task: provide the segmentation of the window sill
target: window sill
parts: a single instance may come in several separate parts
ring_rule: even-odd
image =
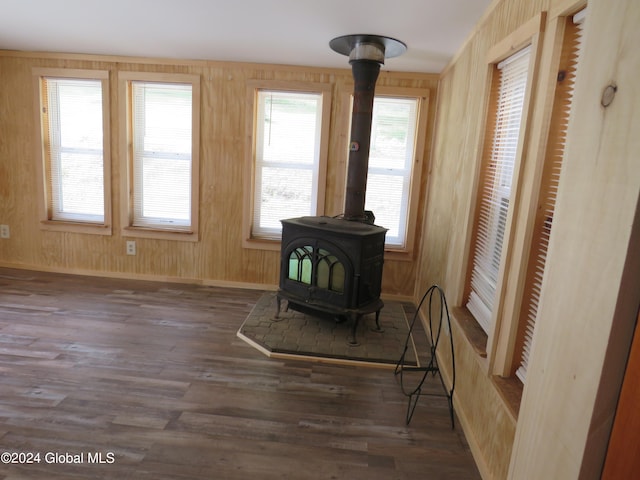
[[[453,307],[451,310],[451,315],[457,323],[464,334],[467,340],[479,357],[486,359],[487,355],[486,348],[488,338],[486,334],[469,311],[464,307]]]
[[[179,241],[185,241],[196,242],[199,240],[198,233],[190,230],[181,230],[161,229],[153,228],[133,227],[125,227],[122,231],[122,237],[129,237],[148,238],[157,239],[161,239]]]
[[[64,221],[48,220],[43,220],[40,224],[40,229],[47,231],[52,231],[101,235],[112,235],[112,226],[104,224],[88,223]]]
[[[515,377],[510,377],[492,376],[492,381],[504,403],[514,423],[517,422],[523,390],[523,384]]]
[[[400,261],[412,261],[414,258],[413,251],[409,250],[389,249],[385,248],[384,252],[384,256],[385,260]]]
[[[269,239],[251,238],[249,239],[243,239],[243,248],[250,249],[262,250],[279,251],[281,250],[281,240]]]

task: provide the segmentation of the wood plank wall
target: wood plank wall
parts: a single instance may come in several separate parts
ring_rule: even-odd
[[[34,53],[0,52],[0,223],[11,226],[11,239],[0,242],[0,264],[45,270],[155,279],[167,279],[225,285],[250,285],[272,288],[278,283],[279,252],[243,248],[241,223],[244,193],[246,82],[253,79],[327,83],[333,87],[333,98],[325,212],[331,216],[342,212],[342,190],[345,161],[343,147],[350,108],[347,102],[354,86],[346,57],[344,69],[324,69],[224,62],[180,61]],[[119,140],[117,75],[118,71],[138,71],[197,74],[201,76],[202,100],[201,110],[200,183],[200,241],[196,243],[137,238],[137,256],[125,255],[125,239],[120,232],[120,191],[122,183]],[[31,71],[33,67],[76,68],[109,70],[111,77],[111,123],[113,235],[104,237],[74,233],[41,231],[38,224],[36,168],[37,143]],[[384,295],[411,298],[415,283],[416,261],[386,260],[382,287]],[[427,88],[436,99],[438,75],[393,73],[384,68],[376,85]],[[417,233],[421,231],[426,191],[428,160],[422,163]],[[425,160],[430,150],[436,102],[430,103],[427,140],[424,149]]]

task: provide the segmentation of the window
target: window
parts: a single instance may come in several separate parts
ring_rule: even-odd
[[[502,264],[504,240],[511,201],[511,190],[514,171],[518,157],[520,136],[531,52],[532,47],[528,46],[498,64],[492,96],[493,119],[487,140],[479,193],[479,204],[474,231],[475,237],[472,256],[473,260],[467,308],[488,336],[490,332],[499,275]]]
[[[322,94],[314,93],[259,91],[257,95],[256,143],[254,212],[252,234],[259,237],[277,238],[281,232],[280,220],[283,214],[290,217],[316,215],[317,211],[319,150],[321,128]]]
[[[133,196],[133,226],[165,227],[191,227],[191,165],[192,96],[191,85],[135,81],[131,83],[133,111],[133,177],[134,181]]]
[[[410,252],[413,246],[419,191],[419,175],[421,170],[428,103],[428,90],[405,89],[381,86],[376,89],[373,109],[365,207],[375,215],[375,223],[388,229],[385,239],[385,249],[389,251]]]
[[[42,157],[38,170],[41,180],[41,219],[44,228],[77,231],[88,233],[110,234],[110,176],[108,114],[108,72],[99,71],[49,69],[34,69],[38,91],[41,123]]]
[[[329,87],[324,85],[318,86],[307,85],[298,90],[287,85],[258,83],[250,83],[250,104],[253,118],[250,169],[252,173],[251,199],[247,201],[245,239],[249,241],[278,241],[281,237],[281,219],[308,216],[322,215],[324,208],[324,189],[330,103]]]
[[[529,356],[535,328],[539,300],[546,261],[547,250],[552,227],[556,199],[565,147],[565,142],[577,70],[581,54],[583,28],[586,10],[583,10],[577,14],[566,18],[563,44],[556,87],[548,139],[535,217],[522,304],[516,351],[517,365],[516,375],[523,384],[526,379]]]
[[[169,233],[186,235],[184,239],[197,240],[198,212],[199,90],[199,76],[182,75],[123,73],[119,76],[126,92],[126,127],[127,151],[128,193],[123,214],[128,235],[156,236]]]

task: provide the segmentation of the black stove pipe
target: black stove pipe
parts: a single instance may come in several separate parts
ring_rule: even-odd
[[[337,37],[330,42],[330,46],[334,51],[349,56],[354,83],[353,105],[345,203],[343,219],[373,224],[373,215],[365,211],[366,191],[375,87],[381,66],[384,62],[385,57],[394,57],[402,54],[407,49],[405,44],[393,38],[376,35],[359,34]]]
[[[375,92],[375,86],[380,70],[380,62],[368,60],[355,60],[351,62],[354,81],[354,89],[350,147],[348,165],[344,218],[348,220],[361,221],[366,221],[365,208],[365,203],[372,120],[373,107]]]

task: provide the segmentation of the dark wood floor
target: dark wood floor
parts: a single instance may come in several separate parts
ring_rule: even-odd
[[[236,332],[262,292],[257,291],[61,275],[0,268],[0,451],[13,453],[12,461],[34,460],[26,465],[0,463],[0,479],[270,479],[480,479],[459,425],[451,431],[445,398],[422,397],[409,427],[404,424],[406,401],[391,370],[269,359],[236,337]]]

